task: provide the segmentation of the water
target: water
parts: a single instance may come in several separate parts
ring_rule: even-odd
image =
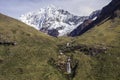
[[[70,74],[71,72],[71,67],[70,62],[67,62],[67,73]]]

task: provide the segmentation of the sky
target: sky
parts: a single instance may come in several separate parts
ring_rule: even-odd
[[[27,13],[27,12],[36,11],[41,8],[44,8],[51,4],[57,6],[55,7],[61,8],[68,11],[73,14],[80,16],[86,16],[90,14],[92,12],[96,10],[102,9],[104,6],[108,4],[111,0],[0,0],[0,13],[13,17],[19,19],[20,15]]]

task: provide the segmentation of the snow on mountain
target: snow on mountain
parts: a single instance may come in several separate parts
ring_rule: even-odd
[[[52,5],[51,5],[46,8],[42,8],[37,11],[27,13],[23,15],[21,15],[20,20],[25,23],[35,28],[36,29],[48,34],[52,36],[63,36],[68,34],[72,31],[85,20],[89,18],[88,16],[77,16],[70,13],[69,12],[62,9],[59,9]],[[48,31],[54,31],[52,32],[56,31],[56,33],[59,33],[55,35],[53,35],[48,33],[53,33]]]

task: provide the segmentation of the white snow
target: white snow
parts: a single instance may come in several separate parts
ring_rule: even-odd
[[[82,17],[78,16],[72,14],[67,11],[62,10],[64,9],[59,9],[52,5],[51,5],[46,8],[42,8],[36,11],[30,12],[23,15],[21,15],[20,20],[25,23],[33,27],[38,30],[44,29],[46,30],[57,29],[59,33],[59,36],[63,36],[66,35],[72,31],[86,19],[86,17]]]

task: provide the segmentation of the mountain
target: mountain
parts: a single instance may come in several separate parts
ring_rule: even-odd
[[[53,36],[62,36],[67,34],[73,30],[75,28],[76,28],[77,25],[79,25],[79,23],[84,21],[87,17],[84,17],[76,16],[70,13],[69,12],[62,9],[59,9],[52,5],[51,5],[46,8],[41,8],[40,10],[33,12],[26,13],[25,15],[21,15],[20,20],[26,23],[27,24],[32,26],[38,30],[42,31],[43,32],[47,33]],[[58,34],[54,35],[50,34],[51,31],[53,31],[52,33],[56,32],[53,30],[55,29]]]
[[[94,12],[89,16],[77,16],[70,13],[69,12],[62,9],[59,9],[52,5],[48,6],[48,7],[43,9],[43,8],[37,11],[33,12],[26,13],[25,15],[21,15],[20,20],[25,23],[32,26],[38,30],[39,30],[52,36],[64,36],[68,34],[72,31],[85,20],[89,18],[91,19],[95,18],[96,15],[98,15],[99,10]]]
[[[89,30],[89,31],[85,32],[79,36],[75,37],[70,37],[64,36],[56,38],[54,37],[49,36],[21,22],[20,21],[4,15],[0,13],[0,80],[119,80],[120,78],[120,15],[120,11],[117,6],[115,11],[108,20],[101,20],[101,23],[100,23]],[[66,72],[67,68],[67,64],[70,65],[72,72],[71,74]],[[86,25],[88,25],[89,20],[87,20]],[[115,1],[117,0],[113,0],[112,3]],[[119,2],[115,2],[115,4],[117,3]]]
[[[120,1],[118,0],[112,0],[109,4],[102,9],[100,14],[98,16],[96,20],[92,21],[89,23],[90,20],[87,21],[88,24],[87,25],[83,25],[87,23],[84,23],[80,25],[69,34],[69,36],[78,36],[84,33],[96,25],[101,24],[99,23],[104,22],[109,19],[113,17],[115,12],[120,9]],[[119,14],[119,13],[118,12],[118,14]]]

